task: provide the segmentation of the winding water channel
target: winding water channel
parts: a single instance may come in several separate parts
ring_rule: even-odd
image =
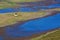
[[[35,12],[39,11],[43,9],[44,10],[54,8],[60,8],[60,4],[51,4],[53,5],[45,6],[33,6],[32,8],[30,7],[25,7],[23,6],[19,8],[10,8],[0,9],[0,13],[6,13],[17,12]]]
[[[12,28],[10,28],[11,26],[6,27],[5,30],[6,36],[12,37],[16,38],[14,37],[19,37],[32,36],[33,34],[40,33],[45,31],[52,30],[58,28],[60,28],[60,13],[58,13],[55,15],[43,18],[36,19],[34,20],[28,21],[21,25],[16,26]],[[0,9],[0,13],[5,13],[9,12],[7,13],[12,12],[17,12],[15,11],[23,12],[27,12],[36,11],[34,12],[38,11],[30,8],[24,7],[19,8],[18,10],[11,8]],[[50,5],[46,7],[47,6],[41,7],[42,9],[55,8],[60,7],[60,4],[53,4],[55,5]],[[39,6],[36,6],[35,9],[39,8]]]

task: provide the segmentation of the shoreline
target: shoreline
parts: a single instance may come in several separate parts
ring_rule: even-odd
[[[55,29],[44,32],[43,33],[38,35],[38,36],[31,39],[32,40],[37,39],[35,40],[41,39],[41,38],[53,33],[59,30],[60,30],[60,28],[55,28]]]

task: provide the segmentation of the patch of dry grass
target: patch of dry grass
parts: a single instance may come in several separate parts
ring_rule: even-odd
[[[15,17],[14,14],[16,13],[10,13],[0,14],[0,26],[2,26],[12,24],[17,22],[18,21],[23,21],[33,19],[45,16],[46,15],[45,12],[18,12],[17,15],[19,16]]]
[[[60,28],[59,30],[55,30],[47,33],[48,34],[44,34],[38,37],[30,39],[33,40],[60,40]]]

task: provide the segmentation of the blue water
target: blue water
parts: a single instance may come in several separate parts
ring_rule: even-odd
[[[0,40],[3,40],[3,38],[4,37],[0,36]]]
[[[19,37],[32,36],[34,34],[39,33],[50,30],[57,28],[60,28],[60,13],[53,16],[50,16],[45,18],[41,18],[34,20],[29,21],[25,23],[22,25],[20,25],[14,28],[8,27],[5,28],[6,34],[7,36],[14,37]]]
[[[22,7],[15,9],[17,8],[13,9],[15,8],[10,8],[0,9],[0,13],[4,13],[13,12],[35,12],[41,9],[45,9],[56,8],[60,8],[60,4],[51,4],[53,5],[45,6],[35,6],[33,7],[34,9],[27,7]]]
[[[60,0],[55,0],[55,1],[60,3]]]

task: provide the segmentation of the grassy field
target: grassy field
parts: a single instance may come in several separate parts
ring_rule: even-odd
[[[33,40],[60,40],[60,28],[59,30],[55,30],[47,33],[38,37],[30,39]]]
[[[3,26],[15,23],[18,21],[25,21],[26,20],[33,19],[45,16],[46,15],[45,12],[18,12],[17,15],[19,16],[14,16],[15,13],[10,13],[0,14],[0,27]]]
[[[37,0],[8,0],[11,2],[30,2],[35,1]]]
[[[0,9],[8,8],[12,7],[17,6],[14,2],[9,2],[11,3],[5,2],[0,2]]]
[[[16,2],[32,2],[41,1],[45,1],[43,0],[7,0],[5,1]]]
[[[21,3],[26,2],[32,2],[41,1],[45,1],[43,0],[2,0],[4,1],[0,2],[0,9],[10,7],[22,6],[19,4],[15,4],[18,3],[23,2]]]

